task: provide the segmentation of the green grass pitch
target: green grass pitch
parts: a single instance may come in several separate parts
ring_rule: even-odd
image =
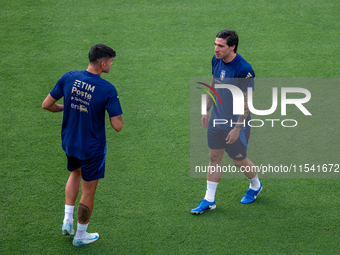
[[[239,203],[249,183],[245,178],[223,178],[216,193],[217,209],[196,217],[189,213],[204,196],[206,185],[205,178],[190,178],[190,78],[210,78],[215,36],[221,29],[235,29],[240,37],[238,52],[251,63],[258,78],[339,78],[340,37],[339,0],[235,1],[224,0],[210,1],[149,0],[104,1],[1,0],[0,5],[0,201],[0,254],[279,254],[337,254],[339,250],[340,227],[339,222],[339,178],[262,178],[264,189],[254,204],[246,206]],[[60,77],[68,70],[84,70],[88,63],[87,55],[91,46],[98,43],[107,44],[116,50],[117,55],[110,73],[102,76],[117,87],[123,109],[124,127],[121,133],[116,134],[107,121],[107,138],[108,148],[105,178],[99,181],[93,213],[88,230],[100,233],[100,240],[90,245],[78,248],[72,247],[72,238],[61,235],[64,204],[64,189],[68,174],[60,139],[62,114],[54,114],[41,110],[41,103]],[[309,105],[314,114],[311,122],[305,121],[296,129],[253,129],[247,155],[258,164],[269,162],[339,163],[339,86],[311,87],[312,99]],[[323,123],[322,128],[314,123]]]

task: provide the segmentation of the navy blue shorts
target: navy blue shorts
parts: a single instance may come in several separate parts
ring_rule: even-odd
[[[102,155],[96,158],[87,160],[79,160],[78,158],[66,155],[68,161],[67,168],[69,171],[73,171],[81,167],[81,171],[82,179],[86,181],[91,181],[96,180],[102,178],[104,178],[105,170],[105,154]]]
[[[246,158],[247,156],[247,148],[248,142],[250,135],[250,127],[248,126],[240,131],[238,140],[231,144],[226,144],[226,138],[228,134],[233,128],[221,129],[209,125],[208,130],[208,145],[210,149],[224,149],[228,153],[229,157],[235,160],[242,160]]]

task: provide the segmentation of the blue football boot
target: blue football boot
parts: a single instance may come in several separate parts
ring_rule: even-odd
[[[216,206],[215,201],[211,202],[208,202],[208,201],[204,199],[205,200],[200,201],[199,206],[191,210],[191,213],[194,214],[201,214],[205,211],[208,210],[212,210],[216,208]]]
[[[245,196],[242,198],[240,202],[243,204],[248,204],[254,202],[259,193],[261,192],[262,188],[262,183],[260,183],[260,188],[258,190],[254,190],[249,188],[246,192]]]

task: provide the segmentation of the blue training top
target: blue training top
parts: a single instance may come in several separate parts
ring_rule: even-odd
[[[96,74],[91,73],[87,71],[70,71],[63,75],[49,94],[57,100],[64,96],[64,108],[63,121],[61,133],[62,143],[62,147],[68,156],[72,156],[82,160],[94,158],[103,154],[106,152],[105,116],[106,109],[110,117],[121,115],[122,111],[117,92],[113,85]]]
[[[237,86],[242,92],[247,92],[247,88],[250,87],[254,90],[254,80],[255,74],[251,66],[241,55],[237,53],[236,57],[230,62],[226,63],[221,59],[217,59],[215,55],[212,59],[212,73],[215,79],[215,84],[229,84]],[[218,99],[216,95],[214,95],[216,102],[212,110],[210,119],[209,126],[213,127],[213,119],[224,119],[228,121],[228,124],[222,125],[218,125],[219,128],[224,129],[230,128],[230,122],[236,123],[240,115],[233,115],[233,98],[232,94],[229,89],[223,88],[216,88],[216,91],[219,95],[221,99],[222,105],[220,104]],[[246,124],[251,119],[250,112],[245,123]]]

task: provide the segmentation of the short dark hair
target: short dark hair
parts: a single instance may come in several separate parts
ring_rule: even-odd
[[[221,30],[216,36],[216,38],[219,38],[226,39],[226,43],[229,47],[234,46],[235,46],[234,50],[235,54],[237,52],[237,48],[239,39],[237,34],[236,31],[230,30]]]
[[[103,44],[98,44],[93,46],[92,46],[89,52],[89,62],[97,64],[98,60],[105,59],[107,59],[115,57],[116,55],[115,51],[111,48]]]

